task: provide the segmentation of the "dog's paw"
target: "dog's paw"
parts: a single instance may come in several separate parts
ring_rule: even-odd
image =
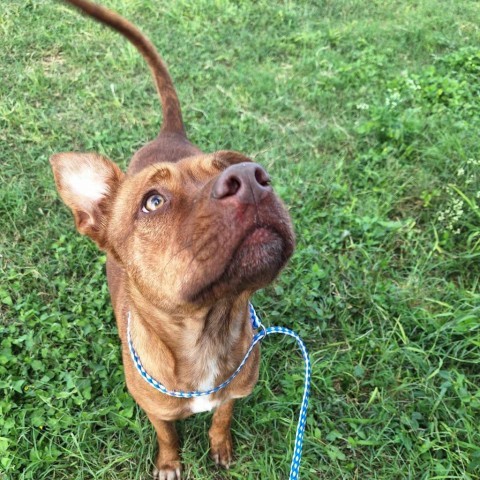
[[[233,448],[232,445],[232,440],[230,435],[226,436],[221,439],[211,439],[211,448],[210,455],[213,460],[216,464],[228,469],[232,461]]]
[[[164,464],[159,468],[154,468],[153,475],[153,480],[181,480],[181,469],[180,462],[170,462],[165,464]]]

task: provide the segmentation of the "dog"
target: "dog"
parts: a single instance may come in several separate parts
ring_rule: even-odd
[[[57,188],[62,199],[72,211],[78,231],[92,239],[107,255],[107,279],[121,342],[127,388],[139,406],[143,409],[156,430],[159,449],[153,473],[154,479],[177,480],[181,478],[179,443],[173,422],[198,412],[214,410],[209,436],[211,456],[216,464],[228,468],[232,460],[232,443],[230,427],[235,399],[250,395],[258,377],[260,351],[257,345],[241,372],[226,388],[205,397],[195,398],[174,398],[152,388],[137,371],[130,355],[127,337],[127,318],[131,324],[131,339],[146,371],[172,390],[207,390],[224,382],[237,368],[251,343],[253,330],[249,314],[249,299],[254,292],[272,282],[293,254],[295,240],[291,220],[284,205],[274,192],[265,169],[241,153],[224,150],[206,154],[187,139],[177,95],[167,68],[152,44],[136,27],[114,12],[85,0],[66,0],[84,13],[119,32],[131,42],[145,58],[153,75],[162,105],[163,121],[158,137],[135,152],[125,174],[113,161],[94,153],[61,153],[53,155],[50,160]]]

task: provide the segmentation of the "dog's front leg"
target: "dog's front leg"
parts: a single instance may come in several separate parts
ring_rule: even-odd
[[[217,465],[220,465],[228,469],[232,460],[232,450],[233,452],[231,433],[230,429],[234,404],[234,400],[229,400],[217,408],[214,413],[211,426],[209,431],[210,445],[210,455]]]
[[[160,419],[154,415],[146,413],[148,416],[156,431],[159,449],[155,464],[155,468],[153,472],[153,478],[156,480],[181,480],[181,467],[179,453],[179,442],[174,423]]]

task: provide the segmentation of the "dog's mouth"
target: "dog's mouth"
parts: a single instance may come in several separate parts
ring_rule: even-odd
[[[230,292],[236,294],[246,290],[255,290],[264,286],[273,280],[285,264],[292,253],[293,247],[275,227],[264,225],[255,225],[249,229],[237,244],[220,274],[190,295],[190,300],[195,303],[224,295]]]
[[[252,274],[259,273],[266,268],[274,268],[282,258],[285,243],[283,237],[275,228],[268,226],[255,226],[248,230],[244,237],[239,243],[225,269],[226,272],[231,272],[231,274]]]
[[[243,240],[240,244],[237,250],[244,247],[252,246],[256,246],[269,243],[275,239],[280,237],[276,231],[270,227],[262,226],[255,226],[248,231]]]

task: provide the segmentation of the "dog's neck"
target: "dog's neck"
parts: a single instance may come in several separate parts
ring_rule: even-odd
[[[152,376],[159,375],[159,380],[164,382],[168,388],[187,389],[207,389],[213,386],[208,384],[215,380],[221,380],[235,369],[247,349],[252,337],[252,329],[249,316],[248,301],[249,295],[245,294],[237,297],[224,298],[207,307],[190,308],[181,308],[174,313],[163,310],[150,301],[137,289],[131,287],[129,309],[132,320],[132,339],[146,369]]]

